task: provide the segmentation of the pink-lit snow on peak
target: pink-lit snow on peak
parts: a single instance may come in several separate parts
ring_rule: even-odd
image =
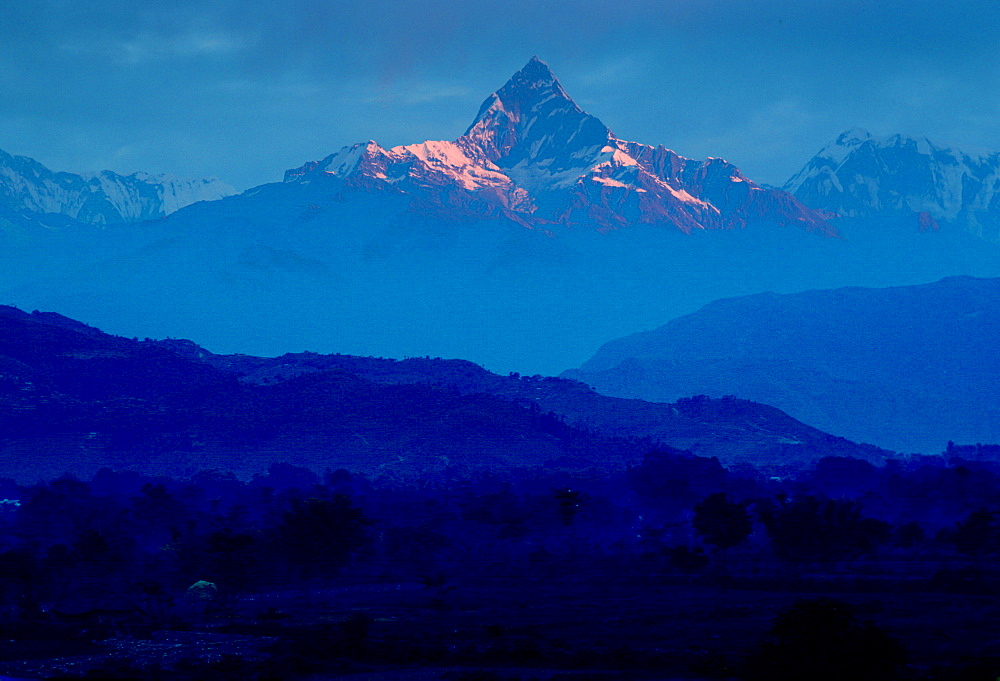
[[[707,228],[734,228],[765,219],[835,235],[824,214],[812,211],[781,190],[765,189],[744,177],[736,167],[717,157],[695,162],[666,149],[619,139],[607,126],[574,103],[546,63],[535,57],[485,100],[467,131],[454,141],[427,141],[384,149],[372,141],[347,147],[323,160],[286,173],[286,181],[307,181],[317,169],[367,191],[384,188],[414,196],[414,210],[509,219],[531,228],[550,229],[550,225],[588,223],[600,229],[617,229],[630,224],[648,223],[672,225],[686,232]]]

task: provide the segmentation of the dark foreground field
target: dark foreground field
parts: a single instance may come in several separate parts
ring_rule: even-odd
[[[588,564],[581,560],[530,566],[531,575],[497,574],[459,578],[440,576],[410,583],[345,578],[340,586],[222,597],[205,603],[186,603],[173,607],[161,626],[96,616],[78,624],[46,620],[5,634],[0,673],[14,678],[310,679],[349,678],[357,681],[447,679],[470,681],[538,679],[578,680],[754,678],[754,660],[763,651],[795,656],[772,635],[772,648],[760,647],[777,617],[799,602],[833,603],[901,643],[906,664],[897,668],[893,679],[995,679],[994,664],[1000,657],[1000,605],[991,586],[993,578],[973,569],[889,579],[884,566],[870,564],[837,576],[788,572],[769,575],[741,563],[731,567],[743,576],[617,575],[614,566]],[[805,678],[827,678],[821,668]],[[951,574],[955,579],[943,584],[941,574]]]
[[[0,675],[20,678],[162,679],[443,679],[451,681],[709,679],[749,681],[996,681],[1000,670],[1000,463],[962,459],[952,446],[946,456],[891,460],[883,466],[835,456],[783,477],[675,451],[652,451],[627,471],[547,467],[410,479],[366,477],[341,470],[321,474],[282,462],[246,481],[216,469],[177,479],[101,469],[87,482],[68,476],[29,486],[0,479]]]

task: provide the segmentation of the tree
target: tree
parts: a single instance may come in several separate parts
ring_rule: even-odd
[[[915,520],[911,520],[897,527],[894,532],[894,544],[902,548],[911,549],[921,544],[926,539],[926,533],[922,526]]]
[[[629,469],[627,476],[630,486],[642,497],[664,508],[679,511],[690,508],[696,500],[721,489],[726,479],[727,471],[715,457],[707,458],[694,456],[687,452],[667,449],[648,452],[639,466]]]
[[[799,681],[806,678],[812,681],[889,681],[895,678],[898,670],[905,660],[904,651],[898,642],[870,621],[858,621],[851,605],[834,599],[800,599],[776,617],[769,633],[759,645],[756,653],[747,660],[744,678],[748,681]]]
[[[891,538],[891,525],[883,521],[862,516],[859,503],[854,502],[806,496],[791,501],[785,500],[776,505],[771,502],[757,502],[757,514],[766,529],[776,554],[784,560],[803,561],[815,561],[850,560],[871,552],[879,545]]]
[[[141,495],[132,499],[132,515],[137,527],[137,531],[148,548],[161,548],[175,540],[181,533],[182,529],[186,526],[189,514],[183,503],[175,498],[162,483],[146,483],[141,489]]]
[[[336,495],[332,500],[323,499],[293,500],[292,509],[284,514],[282,522],[274,528],[275,543],[278,549],[290,563],[299,569],[305,577],[328,575],[343,566],[354,552],[369,542],[365,528],[372,523],[359,508],[353,506],[347,495]]]
[[[964,520],[957,523],[953,529],[946,530],[942,534],[942,539],[954,544],[957,551],[978,560],[984,556],[994,552],[1000,543],[1000,529],[997,525],[995,514],[985,509],[980,509],[973,512]]]
[[[693,523],[695,531],[706,541],[724,552],[728,549],[744,541],[752,531],[752,521],[744,502],[733,502],[728,500],[724,491],[710,495],[695,506]]]

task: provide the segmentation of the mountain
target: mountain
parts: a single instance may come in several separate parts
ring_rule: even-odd
[[[989,241],[1000,244],[1000,152],[970,153],[934,144],[925,137],[913,138],[896,135],[878,139],[862,129],[847,130],[812,158],[784,187],[806,205],[852,218],[864,218],[876,216],[908,218],[922,230],[936,230],[942,222],[957,225]]]
[[[554,414],[570,425],[607,437],[638,438],[708,457],[713,456],[726,463],[748,462],[758,465],[800,464],[831,455],[879,460],[891,453],[857,444],[810,427],[765,404],[735,399],[683,398],[670,405],[604,396],[577,381],[553,377],[511,375],[501,376],[468,361],[427,358],[390,359],[309,353],[288,354],[270,359],[243,355],[214,355],[187,341],[160,341],[180,352],[237,375],[243,383],[264,384],[288,380],[297,376],[329,371],[347,372],[373,382],[392,385],[420,385],[455,391],[463,395],[487,394]]]
[[[584,362],[604,342],[694,311],[716,299],[769,291],[783,293],[851,285],[880,286],[923,283],[951,275],[1000,276],[1000,248],[959,229],[920,233],[913,225],[876,227],[808,208],[788,193],[755,184],[722,160],[691,161],[663,148],[622,140],[575,104],[546,66],[534,59],[484,102],[466,130],[453,141],[431,141],[387,149],[373,142],[355,145],[286,173],[285,181],[258,186],[238,195],[189,205],[162,219],[129,225],[127,229],[49,225],[54,214],[17,213],[11,221],[33,222],[0,230],[0,301],[26,309],[53,309],[116,334],[190,338],[215,353],[272,356],[304,350],[398,357],[436,356],[468,359],[500,373],[554,374]]]
[[[0,307],[0,467],[7,476],[57,475],[67,469],[86,476],[104,465],[178,474],[188,469],[226,468],[249,475],[280,459],[319,470],[339,467],[367,473],[409,475],[529,466],[624,468],[652,448],[682,448],[701,456],[717,456],[725,463],[750,462],[768,467],[804,465],[823,456],[850,456],[880,461],[890,453],[852,443],[806,426],[771,407],[738,400],[682,400],[668,406],[602,396],[574,381],[544,377],[499,376],[469,362],[434,359],[395,360],[309,353],[272,358],[215,355],[186,340],[141,341],[113,336],[61,315]]]
[[[430,141],[385,149],[373,141],[357,144],[285,173],[285,182],[309,182],[320,176],[344,180],[344,189],[401,193],[412,197],[411,210],[448,218],[506,218],[528,227],[543,228],[574,226],[620,229],[643,224],[675,227],[687,233],[700,229],[734,229],[762,220],[797,226],[829,236],[836,235],[823,212],[808,209],[786,193],[761,186],[744,177],[735,166],[715,157],[702,162],[685,158],[665,148],[621,140],[597,118],[583,111],[568,95],[547,65],[536,57],[484,101],[470,127],[456,141]]]
[[[425,385],[380,385],[344,371],[317,372],[268,385],[239,382],[234,374],[152,342],[114,337],[54,313],[27,313],[5,306],[0,309],[0,468],[5,476],[29,480],[56,476],[66,470],[86,477],[103,466],[185,476],[199,470],[223,468],[248,477],[276,461],[287,461],[316,470],[343,468],[372,475],[414,475],[543,465],[563,457],[577,467],[621,468],[642,458],[642,444],[597,436],[567,426],[554,417],[489,395],[462,395]]]
[[[964,442],[995,442],[1000,439],[1000,356],[995,345],[1000,329],[1000,280],[956,277],[925,285],[878,289],[850,288],[807,292],[791,295],[762,294],[718,301],[657,329],[611,341],[580,369],[566,372],[563,376],[588,383],[603,394],[669,402],[687,394],[730,395],[770,404],[816,427],[894,450],[938,453],[949,440]]]
[[[195,202],[219,199],[236,193],[235,189],[216,179],[192,179],[138,172],[124,176],[108,171],[81,175],[64,172],[53,172],[35,160],[24,156],[13,156],[0,150],[0,205],[15,213],[42,214],[56,214],[69,217],[87,224],[108,225],[160,218]]]

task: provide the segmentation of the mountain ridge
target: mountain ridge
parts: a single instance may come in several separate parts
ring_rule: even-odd
[[[445,215],[459,210],[487,218],[504,217],[527,227],[553,229],[559,226],[589,226],[606,231],[639,224],[675,227],[686,233],[700,229],[736,229],[765,218],[780,225],[793,225],[827,236],[838,236],[826,219],[833,215],[807,208],[787,193],[755,184],[722,158],[693,161],[666,149],[620,139],[596,117],[585,112],[571,99],[547,65],[534,57],[503,86],[486,98],[466,132],[454,141],[428,141],[385,149],[372,140],[345,147],[339,151],[285,173],[284,182],[307,182],[320,177],[340,177],[347,189],[411,193],[417,195],[416,211]]]
[[[947,441],[986,442],[1000,438],[997,426],[1000,365],[994,341],[1000,329],[1000,279],[961,276],[921,285],[881,288],[848,287],[783,295],[764,293],[716,301],[695,313],[674,319],[657,329],[607,342],[583,367],[563,373],[564,377],[580,380],[604,394],[668,402],[696,387],[711,396],[732,395],[769,404],[822,429],[898,451],[939,452]]]
[[[808,205],[852,218],[887,217],[907,218],[922,230],[938,230],[942,224],[956,225],[992,243],[1000,243],[1000,152],[967,152],[955,148],[939,146],[925,137],[909,137],[899,134],[877,138],[866,130],[855,128],[841,133],[836,140],[823,148],[782,187]]]
[[[846,441],[801,423],[771,407],[738,400],[688,399],[667,406],[601,396],[579,383],[551,377],[501,376],[465,361],[416,358],[403,360],[308,353],[271,358],[215,355],[186,340],[143,341],[113,336],[58,314],[0,307],[0,463],[9,469],[25,467],[13,459],[28,446],[51,447],[32,465],[47,466],[46,456],[62,462],[59,452],[87,451],[96,468],[105,465],[172,466],[172,459],[197,468],[245,465],[230,458],[284,457],[322,470],[324,455],[341,467],[367,471],[390,470],[412,474],[442,469],[442,461],[463,469],[546,465],[547,461],[569,456],[576,466],[624,467],[650,449],[666,447],[729,463],[750,462],[767,467],[801,466],[823,456],[850,456],[880,461],[892,453]]]
[[[123,176],[108,170],[83,174],[52,171],[34,159],[24,156],[14,156],[0,150],[0,200],[13,210],[37,214],[59,214],[87,224],[108,225],[135,222],[163,217],[197,201],[214,200],[235,194],[235,189],[215,178],[183,178],[170,175],[138,172]]]

